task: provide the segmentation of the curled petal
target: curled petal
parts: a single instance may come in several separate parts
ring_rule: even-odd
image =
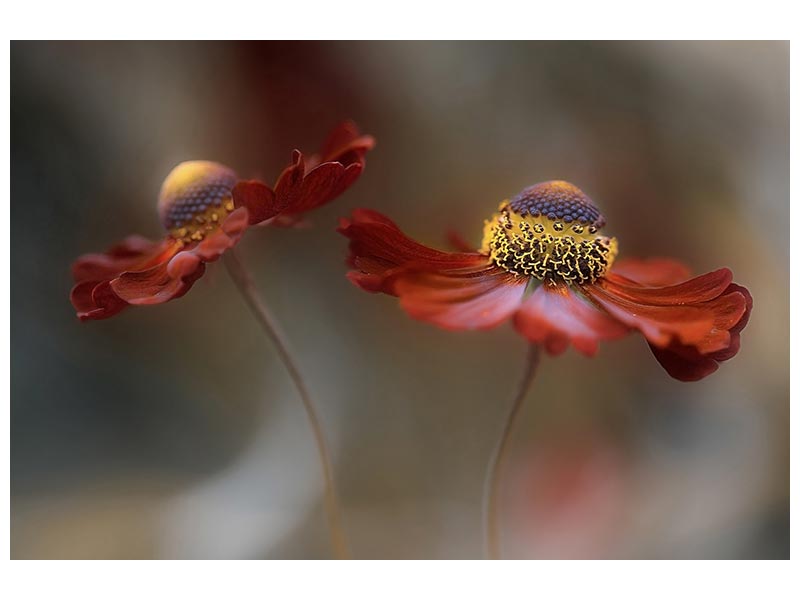
[[[293,164],[284,171],[275,187],[276,202],[283,214],[290,215],[301,213],[318,207],[327,203],[337,197],[353,184],[363,170],[364,165],[363,161],[352,162],[347,164],[336,162],[324,162],[311,169],[306,173],[303,156],[296,150]]]
[[[128,305],[119,299],[111,290],[108,282],[87,281],[75,285],[71,292],[71,301],[80,320],[104,319],[116,315]]]
[[[326,141],[320,154],[307,158],[298,150],[293,151],[290,164],[282,171],[273,189],[260,182],[254,181],[239,182],[233,191],[234,202],[237,207],[246,207],[250,215],[250,224],[257,224],[281,217],[292,217],[325,204],[336,198],[352,185],[362,172],[365,165],[364,155],[374,146],[374,138],[360,134],[352,122],[346,122],[335,129]]]
[[[417,270],[436,272],[474,267],[480,268],[487,265],[489,257],[475,252],[463,253],[449,253],[430,248],[413,240],[404,234],[393,221],[375,211],[364,209],[355,210],[350,219],[341,219],[337,230],[350,240],[348,264],[355,269],[348,274],[351,281],[366,291],[394,294],[392,275],[399,269],[413,268]]]
[[[248,210],[243,207],[235,210],[213,231],[199,243],[181,251],[182,244],[170,238],[159,243],[144,244],[141,238],[130,238],[104,255],[89,255],[80,259],[72,271],[79,275],[103,276],[97,279],[78,280],[72,291],[71,300],[81,320],[109,318],[130,305],[142,305],[159,304],[183,296],[204,272],[206,263],[216,260],[228,249],[237,243],[248,227]],[[149,250],[143,254],[135,254],[137,250]]]
[[[642,297],[638,298],[632,295],[632,288],[619,295],[617,289],[602,280],[596,284],[583,287],[587,294],[604,309],[623,323],[640,330],[651,344],[664,348],[675,339],[682,344],[696,346],[703,354],[726,348],[731,340],[728,330],[734,326],[745,312],[745,298],[739,293],[721,295],[716,298],[697,303],[683,302],[671,295],[672,303],[654,297],[655,288],[643,288]]]
[[[104,253],[89,254],[79,257],[71,267],[75,284],[70,294],[70,298],[77,315],[81,320],[102,319],[114,316],[128,305],[113,293],[110,282],[125,272],[147,270],[168,260],[179,250],[180,246],[175,240],[169,239],[154,242],[139,236],[130,236]]]
[[[695,380],[706,376],[716,369],[716,362],[733,356],[738,349],[739,333],[746,323],[752,304],[749,291],[731,282],[731,272],[725,268],[677,284],[660,287],[640,285],[620,277],[611,277],[583,287],[585,293],[597,304],[622,323],[641,332],[654,350],[657,359],[673,377],[684,380]]]
[[[124,271],[133,268],[143,268],[162,261],[165,257],[176,252],[176,243],[171,240],[160,240],[155,242],[140,236],[129,236],[119,243],[109,248],[104,253],[95,253],[82,255],[72,264],[72,272],[75,282],[96,281],[112,278]]]
[[[514,317],[514,327],[531,342],[543,344],[549,354],[556,355],[563,353],[571,343],[580,352],[588,356],[594,356],[597,350],[599,341],[618,339],[629,332],[629,327],[610,316],[582,298],[565,284],[556,285],[540,285],[530,297],[526,299]]]
[[[124,273],[110,283],[112,291],[119,299],[128,304],[135,305],[146,305],[159,304],[183,296],[191,287],[196,280],[204,273],[205,265],[198,261],[195,266],[181,277],[174,277],[170,272],[168,263],[163,263],[145,271],[131,272]]]
[[[748,323],[753,304],[752,297],[747,289],[736,284],[731,284],[725,292],[741,294],[745,298],[746,308],[744,313],[737,323],[729,330],[730,336],[730,342],[726,348],[707,354],[701,354],[696,348],[680,344],[673,341],[667,348],[660,348],[651,344],[650,348],[658,361],[672,377],[682,381],[697,381],[716,371],[720,362],[730,359],[738,353],[740,346],[740,333]]]

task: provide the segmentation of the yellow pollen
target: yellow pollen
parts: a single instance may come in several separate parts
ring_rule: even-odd
[[[180,164],[173,169],[164,181],[159,198],[158,208],[163,224],[173,237],[186,243],[199,242],[221,222],[234,208],[231,191],[238,178],[232,170],[218,163],[207,161],[189,161]]]
[[[531,276],[545,282],[590,283],[603,276],[611,267],[618,252],[617,239],[598,234],[599,227],[587,219],[587,223],[567,222],[552,213],[548,216],[540,211],[514,210],[514,201],[504,201],[499,206],[498,213],[485,222],[482,251],[490,255],[494,263],[510,272],[520,275]],[[605,223],[601,216],[593,222]]]

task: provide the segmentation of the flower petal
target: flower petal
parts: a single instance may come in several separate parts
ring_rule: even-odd
[[[642,297],[636,298],[631,287],[621,295],[617,289],[601,279],[596,284],[582,287],[587,294],[613,316],[622,322],[641,331],[650,342],[659,347],[667,347],[674,339],[682,344],[696,346],[702,353],[710,353],[726,347],[731,343],[728,330],[736,324],[745,312],[745,301],[743,296],[737,293],[721,295],[716,298],[695,303],[681,301],[670,294],[664,299],[657,299],[654,294],[657,288],[642,288]]]
[[[672,376],[682,380],[695,380],[706,376],[716,370],[716,362],[730,358],[738,351],[739,333],[746,324],[753,302],[746,289],[730,282],[732,275],[728,269],[721,269],[675,285],[652,287],[638,284],[618,276],[611,276],[592,285],[583,286],[584,292],[596,303],[621,322],[640,331],[651,345],[658,360]]]
[[[181,253],[189,252],[195,254],[202,262],[212,262],[218,259],[223,253],[237,244],[248,228],[249,224],[248,210],[241,206],[229,214],[219,226],[197,245]]]
[[[624,279],[612,273],[602,281],[602,286],[616,297],[655,305],[664,306],[694,304],[717,298],[730,284],[732,280],[732,274],[729,269],[723,268],[673,285],[661,286],[652,286]]]
[[[336,198],[352,185],[362,172],[365,165],[364,155],[375,145],[372,136],[362,136],[352,122],[345,122],[335,129],[324,144],[322,152],[306,159],[299,150],[293,150],[291,162],[280,175],[273,190],[263,183],[255,181],[240,182],[233,190],[234,203],[238,207],[246,207],[250,214],[250,224],[257,224],[281,216],[293,216],[321,206]]]
[[[248,227],[248,210],[242,206],[229,214],[216,230],[199,243],[179,252],[182,244],[170,238],[158,243],[148,242],[142,238],[129,238],[121,244],[110,249],[108,254],[88,255],[79,259],[73,269],[75,275],[98,277],[77,282],[71,293],[71,300],[79,318],[83,320],[108,318],[118,313],[129,305],[145,305],[162,303],[183,296],[204,272],[206,263],[216,260],[228,249],[237,244]]]
[[[691,272],[687,266],[675,260],[667,258],[660,258],[638,259],[627,258],[618,260],[613,264],[612,273],[643,285],[654,286],[664,286],[683,282],[690,278]]]
[[[392,276],[397,269],[413,268],[435,272],[444,270],[486,266],[489,257],[475,252],[463,253],[451,253],[432,249],[413,240],[404,234],[394,222],[378,212],[366,209],[359,209],[353,212],[351,219],[340,219],[340,224],[337,230],[350,239],[348,264],[356,269],[347,274],[351,281],[366,291],[396,294],[392,287]]]
[[[110,282],[111,290],[120,300],[132,305],[146,305],[159,304],[180,297],[186,293],[197,279],[204,273],[205,267],[204,263],[197,261],[192,269],[186,271],[182,277],[174,277],[170,272],[168,263],[163,263],[144,271],[132,272],[126,272]]]
[[[403,309],[414,318],[432,323],[445,329],[456,330],[486,329],[499,325],[519,308],[528,280],[510,273],[493,265],[486,264],[482,266],[434,272],[410,269],[397,272],[393,277],[393,286]]]
[[[277,203],[274,191],[262,182],[254,180],[249,180],[245,181],[239,181],[234,187],[232,191],[233,202],[236,207],[243,207],[247,209],[249,217],[250,224],[257,224],[274,217],[280,212],[281,208]]]
[[[362,135],[353,121],[348,120],[338,125],[330,134],[322,146],[320,154],[309,158],[308,165],[310,169],[321,162],[336,161],[346,165],[357,162],[362,162],[365,154],[374,147],[375,141],[373,137],[368,135]]]
[[[384,293],[399,296],[401,305],[412,317],[430,322],[447,329],[483,329],[495,326],[507,318],[519,307],[528,279],[519,277],[493,265],[488,256],[475,252],[451,253],[429,248],[407,237],[390,219],[375,211],[360,209],[355,211],[350,219],[341,219],[338,231],[350,239],[350,251],[348,262],[354,269],[347,276],[352,282],[366,291]]]
[[[169,260],[180,248],[180,244],[171,238],[154,242],[139,236],[130,236],[104,253],[82,255],[72,265],[73,276],[76,284],[71,291],[70,298],[77,315],[82,320],[110,318],[119,312],[128,305],[116,296],[108,283],[128,270],[145,270]]]
[[[563,353],[571,343],[578,351],[588,356],[595,356],[599,341],[618,339],[628,333],[631,329],[576,294],[569,286],[562,284],[557,285],[540,285],[529,298],[524,301],[519,311],[515,314],[513,323],[516,329],[530,341],[543,344],[549,354],[556,355]]]
[[[753,304],[752,297],[747,289],[735,284],[731,284],[726,292],[740,294],[744,297],[746,304],[746,310],[738,322],[730,330],[730,342],[727,348],[708,354],[702,354],[695,348],[674,342],[665,348],[660,348],[651,344],[650,348],[658,361],[672,377],[682,381],[696,381],[703,378],[717,370],[719,362],[727,360],[736,355],[740,348],[740,333],[747,324]]]
[[[82,255],[72,264],[72,272],[75,282],[96,281],[112,278],[122,272],[131,268],[143,268],[162,261],[165,256],[173,254],[176,250],[176,243],[172,239],[160,240],[155,242],[140,236],[129,236],[120,243],[109,248],[104,253],[95,253]]]
[[[90,281],[77,284],[72,289],[70,298],[79,319],[83,321],[110,318],[122,310],[128,305],[111,292],[107,281],[100,282]]]

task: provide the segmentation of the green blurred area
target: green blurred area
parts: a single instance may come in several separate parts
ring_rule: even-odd
[[[319,405],[334,447],[338,483],[356,558],[480,558],[483,473],[524,360],[525,344],[507,325],[485,333],[449,333],[409,319],[390,297],[364,294],[345,280],[345,240],[335,233],[336,219],[363,205],[388,214],[413,238],[442,247],[449,228],[478,245],[483,223],[499,202],[538,180],[566,179],[582,187],[603,210],[623,256],[674,256],[700,272],[727,265],[754,296],[755,308],[739,355],[703,382],[687,385],[669,379],[637,336],[604,346],[591,361],[570,351],[557,359],[545,359],[515,440],[513,496],[506,509],[507,554],[520,557],[789,558],[788,198],[789,194],[789,45],[775,42],[576,43],[423,42],[359,43],[11,43],[12,301],[11,416],[12,558],[318,558],[329,556],[313,442],[296,396],[268,341],[261,336],[219,263],[185,297],[160,307],[129,310],[109,321],[80,324],[69,305],[70,263],[81,253],[101,250],[132,233],[162,236],[155,208],[160,181],[177,162],[208,158],[231,166],[242,176],[275,180],[296,146],[311,153],[338,121],[349,117],[378,139],[361,180],[340,199],[311,215],[312,229],[252,229],[240,247],[266,299],[283,324]]]

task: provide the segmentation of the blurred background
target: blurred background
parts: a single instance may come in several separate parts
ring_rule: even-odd
[[[242,177],[276,178],[296,147],[312,153],[335,123],[350,117],[379,142],[360,181],[340,199],[310,215],[311,229],[252,229],[239,247],[266,299],[282,323],[321,411],[335,454],[336,475],[354,555],[359,558],[481,558],[481,498],[485,469],[523,365],[526,344],[508,325],[483,333],[448,333],[409,319],[390,297],[362,293],[344,279],[346,241],[334,231],[337,217],[363,205],[387,213],[412,237],[442,247],[451,227],[478,245],[484,221],[501,201],[534,182],[558,178],[575,182],[600,205],[624,256],[668,255],[684,260],[700,272],[727,265],[753,294],[756,306],[739,355],[702,383],[685,384],[669,379],[637,335],[603,346],[594,360],[573,352],[544,361],[516,435],[504,514],[507,558],[789,558],[788,198],[789,194],[789,45],[780,43],[14,43],[11,47],[12,294],[11,467],[11,555],[16,558],[328,558],[330,553],[322,506],[319,469],[306,419],[284,370],[218,262],[185,298],[161,306],[128,310],[112,320],[80,324],[69,303],[70,263],[81,253],[102,250],[130,233],[161,237],[155,205],[160,182],[174,165],[186,159],[213,159],[234,167]]]

